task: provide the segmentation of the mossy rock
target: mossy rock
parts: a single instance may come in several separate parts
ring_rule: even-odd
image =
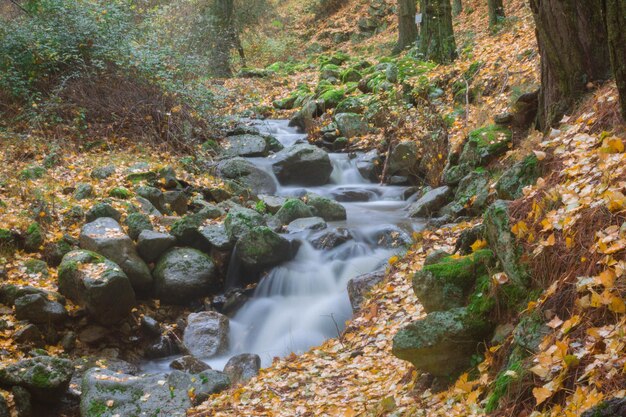
[[[459,164],[465,163],[472,167],[484,166],[495,158],[507,152],[510,146],[512,138],[512,134],[511,130],[503,126],[493,124],[475,130],[471,132],[460,157]]]
[[[328,222],[346,220],[347,216],[345,207],[333,200],[311,193],[305,195],[306,205],[312,209],[313,215],[322,218]]]
[[[159,176],[157,172],[148,171],[146,172],[132,172],[126,176],[126,181],[127,181],[133,184],[136,184],[144,182],[152,183],[158,180]]]
[[[42,226],[35,222],[28,227],[25,234],[24,247],[26,251],[31,253],[39,251],[44,243],[45,238]]]
[[[85,183],[82,183],[78,184],[74,193],[74,198],[77,200],[82,200],[87,199],[93,197],[94,191],[93,187],[91,184]]]
[[[372,101],[376,101],[375,100],[374,96],[367,94],[349,97],[342,100],[337,106],[335,113],[348,113],[363,114]]]
[[[58,403],[65,395],[75,368],[70,360],[47,356],[41,356],[33,358],[25,359],[0,369],[0,384],[4,386],[19,386],[24,388],[30,392],[36,400],[48,403]]]
[[[490,174],[486,171],[476,170],[469,174],[461,180],[455,193],[455,197],[454,201],[459,205],[466,208],[469,213],[478,215],[483,212],[489,197]]]
[[[262,215],[251,209],[240,207],[241,208],[232,209],[226,217],[224,223],[227,234],[233,239],[239,239],[244,234],[253,228],[264,225],[265,223]]]
[[[176,221],[172,226],[170,230],[170,234],[175,237],[178,243],[182,245],[186,245],[195,247],[202,241],[202,237],[198,229],[204,224],[207,219],[213,219],[221,217],[224,213],[219,207],[212,205],[207,205],[197,213],[190,214]]]
[[[37,259],[29,259],[24,262],[23,265],[27,274],[32,275],[38,275],[42,278],[46,278],[49,276],[49,272],[47,263],[41,260]]]
[[[142,231],[147,230],[151,231],[154,230],[150,217],[142,213],[130,213],[125,221],[126,225],[128,229],[128,233],[132,240],[137,240],[139,235]]]
[[[495,188],[497,192],[498,198],[505,200],[514,200],[521,197],[523,188],[534,184],[541,175],[541,171],[539,165],[539,161],[535,155],[531,154],[515,165],[504,172],[496,184]]]
[[[313,217],[313,211],[302,201],[298,199],[288,199],[282,206],[278,211],[272,219],[280,226],[286,225],[297,219],[304,218]]]
[[[359,82],[362,78],[363,76],[361,72],[356,69],[352,68],[349,68],[341,73],[341,80],[343,83],[354,82]]]
[[[493,253],[489,250],[480,250],[470,255],[461,257],[449,256],[442,259],[437,263],[427,265],[413,276],[413,290],[427,312],[447,310],[465,305],[469,295],[479,278],[488,274],[488,270],[493,264],[495,259]]]
[[[320,94],[318,98],[323,101],[323,105],[325,109],[329,109],[334,108],[344,99],[345,95],[345,91],[342,89],[329,89]]]
[[[289,260],[293,257],[293,253],[290,242],[267,227],[261,226],[252,228],[243,234],[236,244],[235,251],[239,260],[247,270],[258,271],[268,267],[274,266],[283,262]]]
[[[109,191],[109,196],[114,198],[123,199],[129,199],[132,195],[131,191],[124,187],[115,187]]]
[[[92,222],[99,218],[105,217],[109,217],[119,221],[121,217],[121,213],[114,208],[108,203],[104,202],[96,204],[88,210],[85,216],[87,222]]]

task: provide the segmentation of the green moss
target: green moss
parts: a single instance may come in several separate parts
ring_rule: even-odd
[[[325,103],[326,108],[332,108],[337,106],[345,97],[345,93],[343,89],[331,89],[322,93],[319,97],[320,99],[324,100],[324,105]]]
[[[34,222],[28,228],[26,232],[25,249],[30,252],[36,252],[41,246],[44,242],[44,238],[43,231],[41,227],[38,223]]]
[[[493,383],[491,392],[487,400],[487,403],[484,410],[488,413],[492,413],[499,407],[500,400],[508,394],[512,385],[520,382],[526,374],[526,372],[521,361],[517,361],[512,363],[499,373]]]
[[[510,143],[512,137],[512,133],[508,128],[493,124],[472,131],[469,135],[469,141],[475,143],[479,149],[484,148],[484,151],[490,154],[498,153],[503,148],[508,148],[508,144]]]
[[[350,68],[341,73],[341,80],[343,83],[352,82],[356,82],[360,81],[363,76],[361,72],[353,68]]]
[[[475,288],[469,298],[467,309],[472,314],[479,317],[486,317],[487,314],[492,311],[496,304],[496,300],[490,296],[490,291],[491,281],[490,276],[487,274],[479,277],[476,282]]]
[[[440,280],[453,283],[460,285],[467,281],[468,277],[473,277],[483,275],[487,273],[487,269],[494,260],[494,256],[492,250],[484,249],[469,255],[461,257],[455,257],[451,256],[444,258],[438,263],[425,266],[424,270],[431,272],[436,277]]]
[[[46,169],[40,166],[31,166],[20,171],[18,178],[21,180],[33,180],[41,178],[45,175]]]
[[[90,403],[90,404],[87,411],[87,417],[100,417],[104,415],[107,411],[108,409],[106,405],[103,401],[99,400],[95,400]]]
[[[109,191],[109,196],[115,198],[123,199],[127,199],[131,197],[132,196],[131,191],[124,187],[115,187]]]

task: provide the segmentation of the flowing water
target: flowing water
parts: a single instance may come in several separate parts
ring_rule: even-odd
[[[280,186],[277,181],[277,196],[300,197],[309,191],[341,202],[347,210],[347,221],[328,222],[328,229],[320,231],[306,231],[285,235],[290,239],[299,239],[302,243],[296,257],[291,261],[272,269],[259,283],[252,298],[230,319],[230,348],[228,353],[219,357],[201,358],[215,369],[222,369],[230,357],[240,353],[257,353],[261,358],[263,367],[269,365],[275,357],[286,356],[292,352],[301,353],[329,338],[337,336],[352,313],[346,287],[349,280],[357,276],[384,268],[389,258],[402,249],[385,247],[379,243],[390,233],[409,239],[411,232],[423,228],[423,222],[407,217],[406,208],[411,200],[405,198],[407,187],[385,186],[371,183],[362,177],[356,167],[355,159],[346,154],[329,154],[334,168],[329,185],[315,187]],[[289,127],[286,120],[266,120],[254,125],[265,134],[271,134],[286,147],[306,140],[306,136]],[[319,235],[337,228],[346,228],[354,238],[330,250],[317,250],[308,242]],[[272,158],[249,158],[252,162],[273,175],[271,168]],[[147,368],[166,366],[170,360],[146,364]]]

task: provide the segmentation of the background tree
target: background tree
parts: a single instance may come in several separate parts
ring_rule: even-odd
[[[449,63],[457,57],[456,46],[452,22],[452,14],[450,0],[421,0],[422,22],[421,27],[420,50],[424,55],[426,59],[432,60],[438,63]]]
[[[570,110],[576,102],[587,90],[587,83],[609,79],[611,70],[609,52],[602,8],[603,0],[561,0],[557,1],[543,0],[529,0],[536,24],[536,32],[541,58],[541,89],[539,98],[538,127],[543,130],[559,121],[564,114]]]
[[[503,4],[503,0],[488,0],[489,22],[489,28],[493,28],[500,22],[505,18],[505,13]]]
[[[461,14],[463,10],[463,7],[462,0],[453,0],[452,5],[452,12],[453,16],[457,16]]]
[[[608,40],[610,54],[613,70],[620,95],[622,114],[626,120],[626,24],[626,1],[622,0],[606,0],[605,3],[606,10],[605,11]]]
[[[398,16],[399,38],[397,43],[393,51],[394,53],[398,53],[414,43],[417,39],[418,33],[417,27],[415,19],[416,15],[416,5],[415,0],[398,0]]]

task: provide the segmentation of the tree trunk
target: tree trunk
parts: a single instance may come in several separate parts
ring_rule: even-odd
[[[452,17],[450,0],[421,0],[422,21],[420,50],[428,60],[432,60],[438,63],[448,63],[452,61],[456,58],[456,46],[452,23]]]
[[[232,35],[233,31],[233,0],[215,0],[215,6],[214,17],[215,19],[213,53],[213,75],[224,78],[232,76],[230,61],[230,52],[233,46],[233,39]]]
[[[538,127],[544,130],[558,122],[565,113],[571,110],[576,101],[586,92],[586,87],[589,82],[604,80],[610,77],[610,61],[601,5],[604,0],[529,0],[536,24],[536,32],[541,58],[541,90],[539,100]]]
[[[461,14],[463,10],[463,7],[462,0],[453,0],[452,7],[452,12],[453,16],[457,16]]]
[[[503,0],[488,0],[489,20],[489,27],[493,29],[505,18],[504,6],[503,5]]]
[[[605,0],[605,13],[609,48],[612,66],[618,89],[620,96],[622,115],[626,121],[626,0]]]
[[[415,42],[418,35],[417,27],[415,19],[416,15],[416,5],[415,0],[398,0],[398,15],[399,37],[398,41],[394,49],[394,53],[398,53]]]

